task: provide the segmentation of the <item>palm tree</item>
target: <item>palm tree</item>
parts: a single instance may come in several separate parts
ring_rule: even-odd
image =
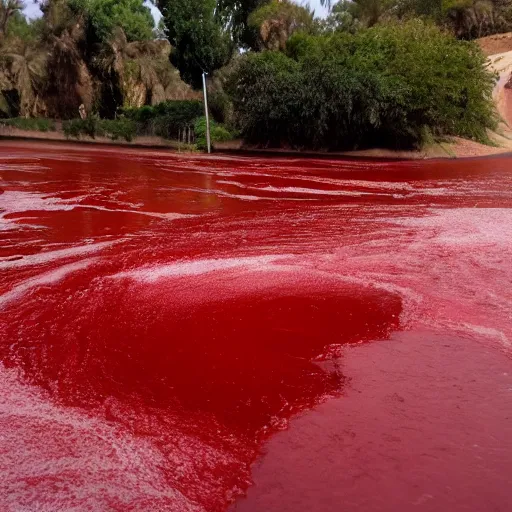
[[[122,95],[124,107],[139,107],[148,103],[155,104],[168,99],[183,99],[193,95],[191,90],[179,77],[178,71],[170,65],[169,58],[171,47],[167,40],[144,41],[128,42],[124,32],[120,27],[114,30],[113,36],[94,60],[95,66],[103,73],[103,77],[118,85]]]
[[[288,0],[275,0],[265,5],[252,13],[248,20],[249,25],[258,30],[260,38],[260,44],[264,49],[277,50],[284,50],[287,41],[294,32],[298,30],[307,30],[311,28],[313,24],[313,11],[308,7],[302,7]]]
[[[2,65],[3,72],[1,74],[3,78],[2,90],[14,89],[18,91],[20,102],[20,115],[26,117],[32,115],[36,115],[45,109],[44,103],[41,98],[42,91],[46,76],[46,66],[48,59],[48,54],[45,48],[23,41],[19,37],[5,40],[0,49],[0,61]]]
[[[86,45],[86,14],[78,10],[71,10],[66,0],[50,0],[42,4],[44,27],[41,44],[48,48],[48,74],[47,87],[45,92],[49,110],[52,116],[64,118],[76,117],[81,104],[85,105],[87,111],[91,111],[95,97],[95,87],[94,80],[89,70],[85,53]]]
[[[9,20],[13,15],[19,12],[24,8],[24,3],[20,0],[0,0],[0,38],[4,38]]]
[[[512,10],[509,2],[502,0],[461,0],[450,0],[445,7],[445,15],[447,22],[451,27],[457,37],[464,39],[471,39],[481,37],[495,33],[509,30],[512,26]]]

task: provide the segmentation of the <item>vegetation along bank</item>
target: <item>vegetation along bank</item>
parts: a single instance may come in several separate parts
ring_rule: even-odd
[[[285,0],[159,0],[154,3],[163,15],[158,26],[143,0],[48,0],[40,2],[41,16],[29,20],[24,14],[22,1],[0,0],[0,133],[12,134],[36,131],[51,139],[64,135],[72,139],[130,141],[146,139],[174,141],[187,148],[205,148],[205,120],[200,87],[203,71],[208,72],[208,87],[214,144],[235,147],[232,139],[242,140],[247,147],[337,151],[360,150],[377,147],[403,151],[441,145],[449,155],[453,137],[506,149],[511,140],[507,126],[502,123],[493,98],[499,77],[474,39],[507,32],[512,28],[512,6],[510,0],[477,1],[465,0],[343,0],[330,6],[330,14],[321,20],[310,8]]]

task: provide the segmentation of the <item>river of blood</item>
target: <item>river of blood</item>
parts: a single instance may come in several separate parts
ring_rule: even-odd
[[[321,512],[411,510],[429,511],[506,510],[512,499],[512,201],[512,158],[393,162],[377,161],[182,155],[156,151],[3,141],[0,147],[0,510],[37,510]]]

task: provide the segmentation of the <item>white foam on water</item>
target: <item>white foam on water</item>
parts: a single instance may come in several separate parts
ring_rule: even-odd
[[[471,333],[478,334],[477,335],[499,340],[503,347],[508,348],[512,348],[512,343],[503,331],[495,328],[482,325],[476,325],[464,322],[460,324],[466,331]],[[453,327],[458,327],[454,323]]]
[[[312,195],[335,196],[352,196],[377,195],[385,195],[380,193],[373,193],[360,191],[338,190],[324,190],[307,188],[299,187],[284,187],[266,186],[264,187],[247,187],[251,189],[263,191],[283,193],[290,193]]]
[[[81,511],[102,512],[112,509],[113,503],[122,508],[139,511],[200,512],[204,510],[171,486],[164,472],[170,461],[147,439],[134,437],[121,426],[95,417],[79,409],[54,405],[44,393],[20,382],[16,373],[0,364],[0,459],[2,510],[6,512],[35,511],[42,512],[67,511]]]
[[[91,258],[82,261],[68,264],[51,271],[37,275],[37,276],[27,279],[16,285],[10,290],[0,296],[0,309],[23,296],[33,289],[43,286],[55,284],[74,272],[85,269],[97,261],[97,258]]]
[[[101,242],[58,250],[51,251],[47,251],[35,254],[21,256],[19,259],[13,259],[12,256],[2,261],[0,258],[0,269],[6,269],[30,266],[39,265],[58,260],[78,256],[82,256],[93,253],[114,245],[118,241],[112,241],[108,242]]]
[[[260,270],[278,269],[279,267],[273,266],[274,263],[284,260],[290,257],[289,255],[268,255],[264,256],[234,258],[216,259],[207,259],[179,262],[169,264],[150,267],[125,272],[121,272],[111,277],[121,279],[127,278],[144,282],[151,283],[163,278],[170,278],[190,276],[196,276],[213,272],[230,270],[235,269],[250,269],[251,271]]]
[[[507,208],[459,208],[455,209],[430,209],[431,215],[423,217],[410,217],[399,220],[400,224],[404,226],[427,228],[435,231],[434,237],[429,239],[429,243],[435,242],[449,245],[498,244],[512,248],[512,237],[509,230],[512,223],[512,210]]]
[[[195,215],[190,214],[170,213],[151,212],[139,210],[134,210],[111,208],[104,207],[95,205],[79,204],[75,204],[74,207],[77,208],[91,209],[100,211],[104,211],[116,213],[126,213],[135,214],[157,218],[168,220],[177,220],[177,219],[194,217]]]
[[[5,216],[9,214],[20,213],[28,211],[70,211],[77,208],[88,209],[117,213],[127,213],[157,218],[167,220],[174,220],[195,216],[190,214],[187,214],[145,211],[137,209],[115,208],[110,208],[102,206],[79,203],[78,201],[85,201],[90,198],[90,194],[77,196],[70,199],[64,199],[53,196],[45,196],[37,193],[21,191],[14,191],[6,190],[0,197],[0,210],[4,210],[0,214],[0,230],[16,229],[17,225],[20,220],[19,216],[15,219],[6,219]],[[23,227],[28,227],[25,223]]]
[[[34,164],[16,164],[18,165],[10,164],[0,164],[0,172],[5,171],[16,172],[20,172],[32,174],[40,174],[44,172],[49,168],[41,166]]]
[[[2,210],[1,218],[8,214],[19,213],[29,211],[56,211],[61,210],[68,211],[73,209],[72,205],[67,204],[58,198],[52,197],[45,197],[44,195],[32,192],[7,190],[0,194],[0,210]]]

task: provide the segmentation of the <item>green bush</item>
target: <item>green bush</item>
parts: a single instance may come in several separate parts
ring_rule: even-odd
[[[73,137],[78,139],[83,135],[95,138],[97,130],[97,119],[91,117],[86,119],[73,119],[68,121],[64,121],[62,125],[65,136],[69,138]]]
[[[287,43],[287,53],[267,52],[245,55],[229,79],[228,88],[232,97],[238,126],[246,141],[263,145],[311,148],[344,149],[373,146],[404,147],[418,146],[425,142],[426,133],[433,136],[458,135],[481,141],[487,141],[486,129],[495,127],[496,117],[491,95],[496,77],[485,69],[485,58],[475,44],[458,41],[432,24],[416,19],[405,23],[381,25],[354,34],[344,33],[316,36],[296,34]]]
[[[199,116],[201,116],[204,110],[203,103],[198,100],[178,100],[174,101],[168,101],[157,104],[153,108],[156,116],[158,117],[165,116],[173,120],[173,123],[185,125],[190,123]]]
[[[184,128],[192,126],[196,118],[202,115],[204,111],[203,103],[196,100],[181,100],[177,101],[169,101],[163,102],[154,106],[144,106],[140,108],[123,109],[121,113],[124,118],[134,121],[137,125],[137,133],[141,135],[156,135],[167,139],[178,138],[178,134]]]
[[[22,130],[35,131],[46,132],[51,131],[55,131],[55,123],[52,119],[38,118],[29,118],[17,117],[19,118],[4,119],[0,121],[0,124],[17,128]]]
[[[156,116],[155,112],[153,107],[148,105],[138,108],[129,108],[121,110],[121,114],[125,117],[139,123],[143,123],[155,118]]]
[[[136,134],[137,130],[136,124],[132,121],[128,119],[119,119],[115,120],[99,120],[97,124],[97,135],[107,137],[114,141],[121,139],[131,142]]]
[[[210,119],[210,134],[212,147],[216,141],[217,142],[232,140],[234,136],[225,126],[218,124],[212,119]],[[197,148],[203,150],[207,149],[206,128],[206,118],[203,116],[196,119],[194,126],[196,145]]]
[[[94,139],[97,136],[107,137],[114,141],[121,139],[131,142],[136,134],[137,130],[136,123],[129,119],[103,120],[91,117],[84,120],[80,119],[75,119],[63,122],[63,130],[67,138],[79,138],[82,136],[87,136]]]

